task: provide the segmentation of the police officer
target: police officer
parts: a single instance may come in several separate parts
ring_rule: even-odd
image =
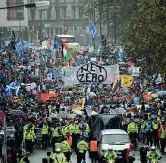
[[[114,152],[112,148],[108,148],[108,151],[104,153],[104,157],[108,160],[107,161],[113,160],[111,161],[115,161],[116,157],[117,159],[117,154]]]
[[[78,121],[75,121],[75,123],[71,122],[71,124],[69,126],[70,133],[72,133],[72,147],[75,151],[77,154],[77,142],[79,137],[80,131],[78,123]]]
[[[65,137],[63,142],[61,144],[61,150],[64,154],[68,162],[70,161],[71,149],[70,145],[67,140],[67,137]]]
[[[147,159],[149,159],[151,163],[151,159],[152,160],[156,160],[157,161],[161,159],[161,155],[160,154],[153,145],[151,148],[151,152],[150,150],[147,154]]]
[[[25,142],[26,150],[28,152],[32,152],[33,150],[33,143],[36,138],[36,136],[33,130],[32,131],[29,125],[28,129],[25,130],[23,136],[23,142]]]
[[[29,158],[28,160],[29,153],[28,152],[25,154],[26,155],[21,158],[19,163],[30,163]]]
[[[88,143],[83,139],[85,138],[81,137],[79,142],[77,144],[78,153],[77,154],[77,163],[81,163],[83,159],[84,162],[85,160],[85,156],[86,152],[88,149]]]
[[[47,163],[51,163],[52,162],[51,153],[52,152],[47,152],[47,156],[45,158],[47,161]]]
[[[146,137],[145,132],[145,128],[147,123],[146,119],[145,119],[141,121],[141,124],[140,128],[142,135],[142,139],[143,143],[145,143],[145,139]]]
[[[47,147],[48,133],[48,126],[46,122],[44,122],[42,126],[41,135],[42,133],[42,145],[43,149],[46,149]]]
[[[53,152],[54,150],[54,146],[59,136],[59,131],[57,125],[53,124],[55,125],[51,128],[51,134],[52,142]]]
[[[58,149],[55,149],[55,152],[52,156],[53,161],[54,159],[54,163],[67,163],[65,155],[62,153],[60,148],[56,148]]]
[[[152,132],[153,142],[155,147],[159,147],[158,133],[158,131],[160,127],[159,122],[158,124],[157,120],[154,120],[152,123]]]
[[[137,140],[136,142],[138,131],[138,127],[136,123],[135,123],[133,118],[131,118],[131,120],[129,124],[128,125],[127,131],[129,135],[132,142],[133,143],[134,143],[136,147],[137,145]]]

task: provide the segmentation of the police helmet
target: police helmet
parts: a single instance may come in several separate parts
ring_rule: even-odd
[[[56,154],[57,153],[60,153],[62,151],[60,150],[62,149],[59,148],[55,149]]]
[[[154,147],[153,145],[151,148],[151,151],[155,151],[156,149],[155,145]]]

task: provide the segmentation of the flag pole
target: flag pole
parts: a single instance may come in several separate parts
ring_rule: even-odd
[[[62,55],[62,60],[64,56],[63,55],[63,49],[64,47],[61,39],[61,45],[62,51],[61,49]]]

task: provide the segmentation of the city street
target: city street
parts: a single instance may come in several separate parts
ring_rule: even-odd
[[[50,151],[51,151],[51,148],[49,148],[46,152],[46,150],[39,149],[35,150],[34,151],[31,155],[30,158],[31,163],[40,163],[42,162],[42,158],[46,156],[47,151]],[[76,156],[77,155],[73,154],[71,159],[71,163],[76,163],[77,161]],[[140,153],[136,152],[136,157],[135,155],[136,161],[133,163],[140,163],[139,158],[139,154]],[[160,161],[160,163],[166,163],[166,155],[164,155]],[[91,162],[88,156],[88,154],[87,152],[86,159],[86,163],[91,163]]]

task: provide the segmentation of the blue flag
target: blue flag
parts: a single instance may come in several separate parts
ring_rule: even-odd
[[[92,23],[89,24],[89,29],[92,35],[93,40],[96,41],[98,37],[98,33],[94,24]]]
[[[54,44],[54,49],[56,49],[60,46],[61,40],[59,36],[55,35]]]
[[[10,84],[6,85],[5,92],[7,95],[11,95],[12,94],[12,90],[14,90],[14,94],[17,96],[18,93],[21,86],[21,81],[17,82],[16,84],[16,82],[8,83]]]
[[[23,48],[32,48],[32,43],[28,42],[24,40],[20,40],[16,45],[16,51],[19,52],[23,50]]]
[[[22,63],[25,58],[24,51],[22,51],[20,57],[20,61],[21,59]]]

